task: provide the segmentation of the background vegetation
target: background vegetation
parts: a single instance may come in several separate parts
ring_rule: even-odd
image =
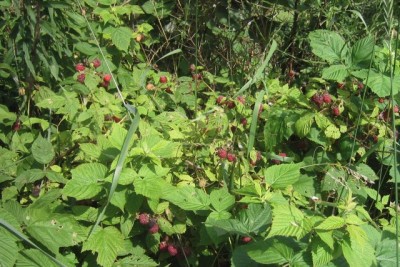
[[[398,40],[400,6],[395,1],[361,1],[357,0],[319,1],[298,0],[278,1],[192,1],[121,1],[117,0],[37,1],[0,0],[0,82],[2,89],[0,93],[0,266],[399,266],[398,146],[400,71]]]

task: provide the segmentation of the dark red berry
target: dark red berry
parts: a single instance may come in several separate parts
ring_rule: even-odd
[[[221,148],[217,151],[217,155],[221,158],[224,159],[226,158],[228,154],[226,150],[222,148]]]
[[[101,61],[98,59],[94,59],[92,63],[94,68],[97,68],[101,66]]]
[[[323,102],[328,104],[331,103],[332,99],[331,100],[331,95],[329,93],[325,93],[322,95],[323,101]]]
[[[85,65],[84,67],[83,63],[78,63],[75,67],[76,71],[80,72],[85,70]]]
[[[167,87],[165,90],[165,92],[169,93],[167,94],[172,94],[173,92],[171,88],[172,87]]]
[[[121,120],[122,119],[116,116],[112,116],[112,120],[117,123],[119,123]]]
[[[236,108],[234,107],[236,106],[235,102],[230,100],[231,101],[228,101],[226,102],[226,106],[230,109]]]
[[[159,81],[161,83],[167,83],[168,80],[166,76],[160,76]]]
[[[241,121],[240,121],[243,126],[246,126],[247,124],[247,119],[246,118],[242,118]]]
[[[85,79],[85,74],[83,73],[79,74],[77,77],[77,81],[81,82],[79,83],[84,83]]]
[[[293,70],[290,70],[288,74],[290,78],[294,78],[296,74],[297,73]]]
[[[192,79],[195,80],[202,80],[202,78],[203,78],[201,73],[196,73],[198,74],[195,73],[193,74],[192,75]]]
[[[159,245],[159,250],[162,251],[166,251],[168,247],[168,245],[167,241],[161,241]]]
[[[245,97],[243,96],[238,96],[237,98],[238,102],[239,102],[244,105],[245,103]]]
[[[378,142],[378,136],[374,135],[373,138],[373,142],[376,143]]]
[[[399,107],[397,105],[393,107],[393,112],[395,113],[399,113]]]
[[[357,86],[359,90],[362,90],[364,88],[364,84],[362,82],[358,82]]]
[[[18,118],[13,124],[12,127],[12,131],[15,131],[16,132],[20,130],[21,126],[21,122]]]
[[[174,245],[170,244],[167,249],[169,254],[172,256],[176,256],[178,254],[178,250],[177,249]]]
[[[235,154],[229,153],[227,155],[227,159],[229,162],[233,162],[236,161],[236,157]]]
[[[141,213],[139,216],[139,220],[140,224],[144,225],[148,225],[150,221],[150,215],[146,213]]]
[[[225,97],[221,95],[220,96],[219,95],[216,101],[216,102],[218,105],[222,105],[225,99]]]
[[[314,94],[312,97],[312,101],[319,107],[324,103],[324,99],[322,95],[318,93]]]
[[[242,237],[242,239],[241,239],[243,243],[248,243],[252,241],[252,238],[248,236],[244,236],[246,237]]]
[[[385,99],[383,98],[379,98],[378,101],[380,103],[384,103]]]
[[[332,107],[332,114],[335,116],[339,116],[340,115],[340,111],[338,107],[336,106],[334,107]]]
[[[111,74],[105,74],[103,78],[103,81],[106,82],[110,82],[112,77]]]
[[[158,232],[159,230],[159,225],[156,223],[155,223],[149,228],[149,232],[152,234],[154,234]]]
[[[338,83],[338,87],[339,89],[343,89],[345,85],[345,83]]]
[[[108,87],[110,83],[111,82],[102,81],[104,82],[101,82],[100,86],[105,87],[103,88],[108,88]]]

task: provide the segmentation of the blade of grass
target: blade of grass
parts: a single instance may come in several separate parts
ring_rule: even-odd
[[[29,238],[22,233],[20,232],[7,222],[4,220],[0,218],[0,224],[10,232],[12,233],[36,249],[37,249],[42,253],[49,258],[58,265],[62,267],[66,267],[66,265],[65,265],[49,254],[34,243],[33,242],[29,240]],[[1,263],[0,265],[1,267]]]
[[[250,133],[249,140],[247,148],[247,156],[249,156],[252,149],[254,145],[254,143],[256,132],[258,119],[259,111],[263,98],[265,94],[265,91],[261,91],[257,96],[253,111],[251,124],[250,129]]]
[[[118,183],[124,163],[128,153],[129,144],[133,136],[137,129],[139,124],[140,116],[133,106],[127,105],[127,109],[132,112],[133,111],[134,118],[131,124],[127,134],[124,140],[116,167],[113,177],[112,182],[107,201],[104,207],[98,217],[89,234],[88,239],[95,229],[100,223],[110,202],[112,198]]]
[[[277,44],[275,40],[273,40],[271,46],[267,55],[260,66],[257,70],[252,78],[235,94],[233,98],[235,98],[240,95],[246,90],[249,88],[255,83],[259,81],[264,77],[264,73],[265,69],[269,63],[270,60],[273,54],[276,50],[277,48]]]
[[[169,56],[179,53],[183,52],[182,51],[181,49],[176,49],[166,54],[160,58],[155,62],[157,62]]]

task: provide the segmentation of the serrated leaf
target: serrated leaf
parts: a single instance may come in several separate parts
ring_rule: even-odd
[[[329,118],[328,118],[324,115],[321,113],[317,113],[315,116],[315,120],[318,127],[323,130],[327,128],[328,126],[332,124],[332,123]]]
[[[314,238],[311,243],[312,245],[312,252],[313,266],[317,267],[320,266],[324,266],[328,263],[333,259],[333,250],[327,246],[327,245],[317,238]]]
[[[235,199],[233,195],[229,194],[228,190],[226,188],[222,188],[222,189],[213,190],[210,195],[211,204],[217,212],[218,211],[229,210],[234,204],[235,203]]]
[[[99,163],[86,163],[80,165],[71,171],[72,175],[72,180],[68,181],[63,190],[63,194],[72,197],[76,198],[78,200],[93,198],[95,196],[102,190],[102,186],[99,182],[105,179],[108,169],[103,165]]]
[[[98,254],[96,262],[100,265],[107,267],[112,265],[116,259],[119,252],[123,251],[124,247],[123,245],[124,239],[121,233],[117,228],[111,226],[106,228],[102,228],[94,232],[87,241],[83,243],[82,251],[91,251]]]
[[[324,30],[317,30],[310,33],[309,36],[310,40],[310,44],[312,48],[312,52],[319,57],[331,63],[340,62],[346,53],[348,49],[343,38],[337,33],[332,31]]]
[[[55,153],[51,143],[40,135],[39,134],[37,138],[32,145],[32,154],[36,161],[42,164],[47,164],[51,162],[55,155]]]
[[[261,229],[266,227],[267,225],[271,223],[272,218],[272,214],[271,209],[269,205],[255,204],[249,204],[247,208],[243,211],[239,213],[239,219],[242,224],[246,227],[248,233],[258,233]]]
[[[313,124],[315,114],[313,113],[306,113],[297,120],[294,126],[295,133],[300,137],[304,137],[310,132],[312,124]]]
[[[350,266],[355,267],[376,266],[376,259],[375,255],[374,250],[369,244],[367,244],[363,247],[357,246],[358,245],[353,245],[348,236],[346,236],[342,242],[341,246],[342,248],[343,254],[345,258],[349,265]]]
[[[280,165],[275,165],[268,168],[264,171],[264,174],[265,180],[271,187],[279,189],[283,189],[287,187],[288,185],[292,185],[293,183],[297,182],[300,176],[300,165],[296,164],[282,164]]]
[[[117,261],[113,266],[116,267],[154,267],[159,266],[159,264],[149,257],[148,257],[144,252],[140,254],[136,253],[135,254],[131,256],[125,257]]]
[[[315,229],[320,230],[329,230],[338,229],[344,226],[345,224],[345,219],[344,219],[341,217],[333,216],[329,216],[331,217],[326,218],[323,222],[316,227],[315,228]]]
[[[332,124],[328,126],[324,131],[326,137],[334,139],[339,139],[341,135],[339,128]]]
[[[283,205],[275,205],[273,211],[273,217],[271,229],[268,237],[277,236],[293,236],[299,239],[309,232],[310,228],[309,222],[305,221],[303,213],[300,210],[293,206]]]
[[[0,252],[1,266],[8,267],[13,267],[17,259],[18,252],[19,250],[15,239],[11,238],[8,234],[6,234],[0,230]]]
[[[375,44],[374,40],[375,39],[370,36],[368,36],[364,38],[360,40],[359,40],[353,45],[351,50],[352,64],[355,65],[363,63],[369,63],[372,59],[373,52]]]
[[[323,69],[322,73],[322,77],[323,79],[332,80],[339,82],[341,82],[345,80],[349,75],[349,73],[347,67],[344,65],[332,65],[328,67]]]
[[[325,231],[326,230],[319,230],[315,232],[317,233],[317,234],[320,238],[329,248],[333,250],[334,248],[334,242],[333,235],[333,231],[329,230]]]
[[[209,196],[203,191],[197,188],[189,186],[184,186],[177,188],[166,195],[161,196],[161,198],[165,199],[181,208],[185,210],[209,210],[211,202]]]
[[[392,82],[389,76],[388,76],[383,73],[379,73],[372,70],[371,70],[369,74],[369,77],[367,81],[367,86],[371,88],[372,91],[380,97],[385,97],[390,95],[391,91],[391,86]],[[395,95],[399,92],[400,82],[400,76],[394,76],[393,83],[393,95]]]
[[[120,50],[127,52],[132,36],[132,31],[130,28],[126,27],[118,27],[113,30],[111,36],[113,44]]]
[[[21,251],[19,255],[18,256],[17,262],[15,266],[18,267],[44,267],[42,266],[51,267],[55,267],[64,266],[66,265],[62,265],[56,264],[47,257],[40,251],[36,249],[28,249]]]

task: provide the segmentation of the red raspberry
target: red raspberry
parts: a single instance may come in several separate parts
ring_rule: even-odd
[[[229,153],[227,155],[227,159],[229,162],[233,162],[236,161],[236,157],[235,154]]]
[[[331,103],[332,100],[330,95],[329,93],[325,93],[322,95],[323,101],[323,102],[328,104]]]
[[[159,246],[159,250],[162,251],[166,251],[168,247],[168,245],[167,241],[163,241],[161,242],[160,242]]]
[[[345,85],[344,83],[338,83],[338,87],[339,89],[343,89]]]
[[[150,215],[146,213],[141,213],[139,216],[139,220],[140,224],[144,225],[148,225],[150,221]]]
[[[168,80],[166,76],[160,76],[159,81],[161,83],[167,83]]]
[[[77,77],[77,81],[81,82],[79,83],[84,83],[85,79],[85,74],[83,73],[79,74]]]
[[[169,254],[172,256],[176,256],[178,254],[178,250],[177,249],[174,245],[170,244],[167,249]]]
[[[358,84],[357,85],[359,90],[362,90],[364,88],[364,84],[362,82],[358,82]]]
[[[385,99],[383,98],[379,98],[378,101],[380,103],[384,103]]]
[[[84,67],[83,63],[78,63],[75,67],[76,71],[80,72],[85,70],[85,65]]]
[[[319,107],[323,104],[324,100],[323,96],[321,94],[317,93],[312,96],[312,101]]]
[[[216,101],[216,102],[218,105],[222,105],[225,99],[225,97],[221,95],[220,96],[219,95]]]
[[[155,223],[149,228],[149,232],[152,234],[154,234],[158,232],[159,230],[159,225],[156,223]]]
[[[202,78],[203,78],[201,73],[196,73],[198,74],[193,73],[195,74],[192,74],[192,79],[195,80],[202,80]]]
[[[227,152],[225,149],[222,148],[218,150],[217,153],[218,156],[223,159],[227,158],[228,153]]]
[[[20,130],[21,126],[21,122],[18,118],[13,124],[12,127],[12,131],[15,131],[16,132]]]
[[[238,102],[239,102],[244,105],[245,103],[245,97],[243,96],[238,96],[237,98]]]
[[[241,120],[241,124],[244,126],[248,125],[247,124],[247,119],[246,118],[242,118]]]
[[[236,105],[234,101],[227,101],[227,103],[226,104],[229,109],[231,109],[235,108]]]
[[[246,237],[242,237],[242,239],[241,239],[243,243],[248,243],[252,241],[252,238],[248,236],[244,236]]]
[[[393,107],[393,112],[395,113],[399,113],[399,107],[397,105]]]
[[[103,78],[103,81],[106,82],[110,82],[112,77],[110,74],[105,74]]]
[[[335,116],[339,116],[340,115],[340,111],[338,107],[336,106],[337,107],[333,107],[332,110],[332,114]]]
[[[101,66],[101,61],[98,59],[94,59],[92,63],[94,68],[97,68]]]

